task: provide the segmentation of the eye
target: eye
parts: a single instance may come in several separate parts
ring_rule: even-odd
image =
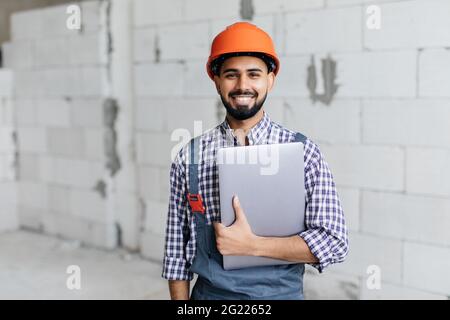
[[[253,72],[249,74],[251,76],[249,77],[255,78],[259,77],[259,73]]]
[[[235,75],[237,74],[235,74],[230,73],[226,75],[224,76],[228,79],[231,79],[237,76]]]

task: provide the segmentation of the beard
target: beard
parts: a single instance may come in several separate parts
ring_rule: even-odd
[[[220,94],[221,99],[224,106],[230,116],[237,120],[245,120],[250,118],[257,114],[262,107],[267,97],[267,91],[263,98],[259,101],[257,100],[258,96],[256,93],[254,94],[255,98],[255,102],[252,108],[250,105],[236,105],[236,108],[232,107],[230,103],[225,100],[222,94]],[[230,97],[232,97],[235,95],[240,95],[251,94],[253,93],[238,91],[230,93]]]

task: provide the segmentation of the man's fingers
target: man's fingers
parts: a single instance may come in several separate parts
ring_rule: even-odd
[[[215,230],[216,233],[222,229],[226,227],[221,223],[217,222],[213,222],[213,226]]]
[[[235,195],[233,198],[233,206],[235,213],[236,216],[236,220],[246,219],[244,212],[240,204],[238,197]]]

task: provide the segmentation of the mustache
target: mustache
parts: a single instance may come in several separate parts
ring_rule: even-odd
[[[249,91],[235,90],[237,91],[230,92],[229,96],[230,95],[232,97],[239,95],[245,95],[252,96],[252,97],[256,96],[256,93]]]

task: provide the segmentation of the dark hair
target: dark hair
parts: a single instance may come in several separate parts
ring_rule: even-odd
[[[267,66],[268,70],[268,74],[276,69],[276,64],[273,58],[263,53],[259,52],[236,52],[234,53],[230,53],[224,54],[215,59],[211,62],[211,70],[213,74],[219,76],[220,70],[221,67],[225,60],[231,57],[244,56],[251,56],[259,58],[265,62]]]

